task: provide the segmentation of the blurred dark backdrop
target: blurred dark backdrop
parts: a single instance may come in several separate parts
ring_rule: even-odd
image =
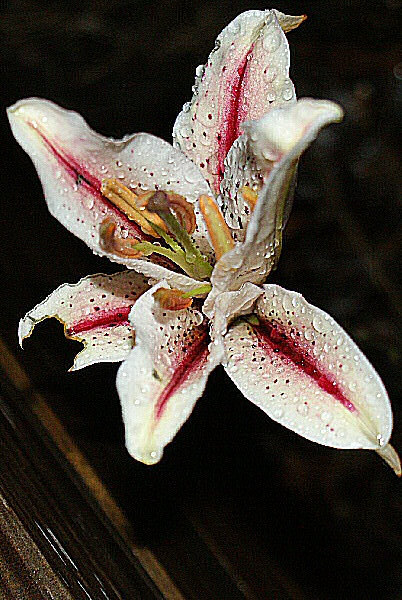
[[[61,325],[51,322],[42,325],[21,355],[15,334],[19,317],[64,281],[74,282],[88,273],[116,271],[115,265],[96,257],[48,215],[38,179],[29,160],[14,141],[2,117],[2,184],[1,217],[3,250],[0,254],[2,334],[79,444],[131,520],[139,541],[155,551],[183,590],[194,580],[194,598],[208,597],[200,574],[210,568],[200,564],[199,547],[184,530],[187,518],[247,598],[396,599],[402,598],[400,548],[401,507],[398,480],[372,452],[340,452],[315,445],[276,425],[245,400],[219,369],[212,375],[206,393],[159,465],[149,468],[132,461],[125,452],[118,399],[114,387],[116,366],[103,365],[65,375],[78,345],[63,340]],[[294,210],[288,226],[280,265],[272,280],[302,293],[308,300],[331,313],[355,339],[381,374],[393,402],[396,425],[394,444],[402,450],[399,392],[400,377],[399,294],[400,169],[397,141],[401,128],[402,67],[398,37],[398,0],[365,1],[329,0],[322,2],[277,1],[274,7],[291,14],[308,13],[308,20],[297,30],[288,34],[292,59],[291,75],[298,94],[338,100],[347,111],[344,123],[327,129],[302,160]],[[0,11],[1,101],[4,107],[25,96],[42,96],[81,113],[96,131],[116,137],[143,130],[170,140],[172,124],[183,103],[190,99],[195,67],[205,61],[217,34],[237,13],[250,8],[267,8],[263,3],[234,0],[162,0],[158,2],[16,0],[3,3]],[[221,580],[214,598],[232,598]]]

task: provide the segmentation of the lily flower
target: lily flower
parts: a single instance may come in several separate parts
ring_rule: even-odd
[[[72,285],[64,284],[24,316],[19,325],[20,343],[31,334],[36,324],[51,316],[63,322],[66,336],[83,342],[85,348],[77,355],[72,370],[103,361],[122,361],[117,377],[117,388],[121,401],[127,449],[133,457],[149,465],[159,461],[166,446],[186,420],[203,391],[210,372],[220,363],[244,395],[273,419],[310,440],[337,448],[363,448],[376,450],[399,475],[401,462],[389,442],[393,422],[389,400],[380,378],[358,347],[330,316],[307,302],[301,295],[265,281],[280,257],[283,230],[289,213],[298,159],[323,127],[342,118],[342,108],[329,101],[297,99],[289,75],[289,50],[285,33],[301,24],[305,16],[291,17],[274,10],[244,12],[221,32],[205,66],[197,68],[193,99],[184,106],[173,127],[174,146],[143,132],[114,141],[94,133],[78,114],[63,109],[46,100],[31,98],[18,102],[7,111],[14,135],[33,161],[39,175],[50,212],[94,251],[128,267],[114,275],[91,275]]]

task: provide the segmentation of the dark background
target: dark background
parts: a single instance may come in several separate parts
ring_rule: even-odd
[[[23,353],[17,348],[16,331],[19,317],[64,281],[73,282],[92,272],[114,272],[117,266],[95,256],[47,213],[38,179],[28,158],[14,141],[3,116],[0,277],[1,333],[99,473],[133,524],[137,540],[154,551],[183,591],[191,598],[233,598],[227,576],[247,598],[396,599],[402,598],[400,548],[400,483],[373,452],[336,451],[313,444],[280,427],[242,397],[220,369],[212,374],[205,394],[159,465],[150,468],[135,462],[125,453],[119,405],[114,386],[116,365],[100,365],[72,374],[65,374],[79,345],[63,340],[61,326],[54,321],[42,325]],[[399,396],[400,373],[399,302],[398,298],[400,209],[397,194],[401,184],[397,142],[400,125],[402,64],[397,42],[399,0],[378,1],[328,0],[324,2],[277,1],[274,7],[291,14],[308,13],[308,20],[297,30],[288,34],[292,59],[291,75],[298,94],[336,100],[346,108],[345,122],[327,129],[302,160],[294,210],[288,226],[280,266],[271,280],[302,293],[308,300],[331,313],[355,339],[382,376],[393,403],[396,425],[393,445],[402,450]],[[81,113],[95,130],[115,137],[144,130],[170,140],[172,124],[183,103],[190,99],[196,65],[205,61],[219,31],[242,10],[267,7],[260,2],[167,0],[156,2],[93,1],[89,2],[12,1],[3,2],[0,12],[1,100],[4,107],[26,96],[42,96]]]

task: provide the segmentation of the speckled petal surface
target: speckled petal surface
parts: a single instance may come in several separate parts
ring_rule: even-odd
[[[260,120],[251,122],[245,126],[253,154],[263,170],[266,163],[275,164],[259,195],[255,209],[248,225],[245,241],[223,255],[216,265],[211,280],[217,291],[238,290],[244,282],[259,284],[264,281],[279,258],[282,240],[282,233],[285,216],[286,203],[294,181],[294,177],[299,157],[317,136],[322,127],[342,118],[342,109],[334,103],[328,101],[301,99],[296,103],[273,109]]]
[[[225,158],[232,144],[241,133],[241,124],[246,120],[260,118],[273,106],[294,101],[295,96],[293,85],[289,78],[289,50],[286,38],[278,21],[276,11],[248,11],[241,14],[224,29],[219,36],[205,66],[197,67],[193,98],[190,103],[184,106],[176,121],[173,133],[175,142],[201,170],[216,194],[218,194],[223,175]]]
[[[226,371],[245,396],[275,420],[310,440],[329,446],[340,448],[361,448],[374,449],[383,455],[391,434],[392,426],[392,416],[389,399],[378,374],[357,346],[339,325],[326,313],[310,304],[298,293],[288,291],[276,285],[264,285],[264,295],[257,300],[253,319],[232,326],[225,337],[226,353]]]
[[[207,319],[194,307],[178,311],[162,310],[154,300],[153,293],[160,287],[166,287],[166,282],[161,282],[143,295],[136,304],[131,313],[130,320],[136,332],[136,343],[128,358],[120,366],[117,378],[117,387],[121,402],[127,449],[134,458],[147,464],[154,464],[161,459],[164,447],[169,443],[189,416],[196,401],[203,392],[209,373],[220,361],[220,356],[215,347],[210,347]]]
[[[137,298],[149,288],[146,277],[132,271],[126,271],[112,275],[95,274],[84,278],[75,284],[63,284],[53,292],[42,302],[26,314],[19,324],[19,339],[21,346],[24,339],[31,335],[35,326],[45,319],[53,317],[59,320],[64,326],[66,337],[80,341],[84,344],[84,349],[76,356],[72,370],[76,370],[95,363],[121,361],[127,357],[133,345],[133,332],[128,319],[129,313]]]
[[[141,267],[139,263],[148,259],[122,258],[107,252],[101,248],[99,237],[100,224],[107,217],[117,224],[119,235],[124,238],[147,239],[145,235],[134,221],[130,220],[101,193],[102,180],[114,178],[131,190],[145,190],[162,189],[176,192],[195,205],[197,228],[193,236],[202,251],[210,251],[203,222],[195,203],[200,195],[211,193],[198,168],[183,154],[161,139],[145,133],[138,133],[119,140],[104,137],[94,132],[79,114],[62,108],[49,101],[35,98],[29,98],[20,101],[8,109],[8,115],[14,136],[33,161],[42,183],[47,204],[51,213],[70,231],[82,240],[97,254],[106,255],[113,260],[132,268]]]

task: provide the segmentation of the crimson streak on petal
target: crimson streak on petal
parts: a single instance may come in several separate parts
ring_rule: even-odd
[[[218,183],[217,185],[219,193],[219,185],[222,180],[224,171],[224,161],[233,143],[240,136],[240,125],[247,117],[247,113],[245,105],[245,99],[244,90],[246,86],[249,61],[251,60],[254,46],[254,43],[250,48],[245,56],[226,83],[227,88],[224,97],[226,97],[227,101],[223,109],[222,122],[223,127],[218,134]]]
[[[274,352],[278,357],[290,362],[298,369],[313,379],[320,388],[332,396],[348,410],[351,412],[357,412],[355,405],[346,397],[333,378],[323,371],[321,366],[316,363],[318,362],[296,343],[293,339],[288,336],[284,327],[280,323],[259,318],[259,325],[252,324],[252,327],[257,337],[260,347],[270,354]]]
[[[169,399],[185,382],[205,364],[209,353],[208,345],[209,341],[208,329],[206,325],[201,326],[193,329],[190,334],[191,339],[186,342],[181,349],[182,357],[177,363],[173,374],[169,382],[160,395],[155,406],[155,416],[157,420],[161,417]]]
[[[131,310],[132,306],[123,306],[107,310],[100,310],[99,307],[94,307],[95,312],[90,314],[84,319],[78,321],[68,328],[66,332],[67,336],[73,336],[83,332],[89,331],[96,328],[102,327],[104,328],[119,325],[128,325],[129,323],[128,317]]]
[[[35,132],[39,134],[45,144],[61,166],[73,179],[76,185],[84,188],[97,200],[107,206],[109,210],[113,211],[116,215],[133,233],[136,238],[142,240],[152,240],[152,236],[147,236],[135,222],[131,220],[122,212],[111,203],[101,192],[101,181],[90,173],[83,165],[78,163],[73,157],[64,155],[39,129],[35,128],[31,125]]]

